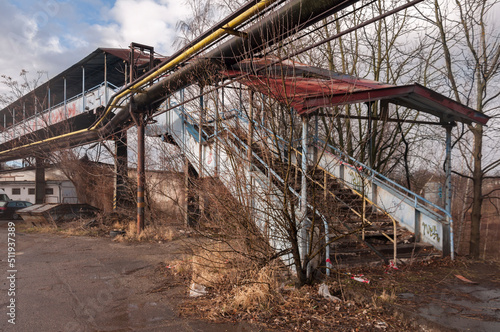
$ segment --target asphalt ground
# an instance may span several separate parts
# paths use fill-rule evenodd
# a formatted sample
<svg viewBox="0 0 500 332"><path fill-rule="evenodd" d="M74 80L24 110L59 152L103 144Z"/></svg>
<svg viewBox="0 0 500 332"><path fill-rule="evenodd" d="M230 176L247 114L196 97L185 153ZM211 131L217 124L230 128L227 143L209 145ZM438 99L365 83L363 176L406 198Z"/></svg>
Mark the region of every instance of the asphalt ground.
<svg viewBox="0 0 500 332"><path fill-rule="evenodd" d="M0 220L0 270L3 276L0 291L0 301L3 312L0 316L0 331L34 331L66 332L99 331L252 331L259 330L245 323L214 324L206 321L180 317L176 310L177 304L185 297L186 289L180 286L157 292L158 282L154 277L155 268L167 261L178 258L179 253L175 243L154 244L150 243L130 244L113 242L108 238L78 237L49 234L27 234L12 232L11 221Z"/></svg>

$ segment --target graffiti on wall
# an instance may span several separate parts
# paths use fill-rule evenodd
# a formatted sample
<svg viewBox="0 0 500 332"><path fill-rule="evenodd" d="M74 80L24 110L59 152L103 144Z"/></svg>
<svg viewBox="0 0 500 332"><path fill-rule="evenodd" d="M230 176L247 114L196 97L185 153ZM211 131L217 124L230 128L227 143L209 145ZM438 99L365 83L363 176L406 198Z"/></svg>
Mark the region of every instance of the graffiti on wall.
<svg viewBox="0 0 500 332"><path fill-rule="evenodd" d="M424 236L428 235L431 238L438 242L442 241L441 240L441 239L438 232L437 225L432 225L432 226L425 223L422 223L423 233Z"/></svg>

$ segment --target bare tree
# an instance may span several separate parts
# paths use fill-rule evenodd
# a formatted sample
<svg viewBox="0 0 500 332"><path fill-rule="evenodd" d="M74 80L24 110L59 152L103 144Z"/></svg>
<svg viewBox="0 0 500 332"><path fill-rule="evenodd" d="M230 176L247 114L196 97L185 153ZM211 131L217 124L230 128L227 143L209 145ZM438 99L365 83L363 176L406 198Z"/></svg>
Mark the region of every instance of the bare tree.
<svg viewBox="0 0 500 332"><path fill-rule="evenodd" d="M498 100L500 93L498 86L500 79L500 34L493 20L495 11L498 12L500 2L496 0L469 0L461 1L455 0L445 2L435 1L432 9L434 18L429 20L435 28L434 35L437 47L436 53L432 54L431 69L433 75L441 78L441 85L436 85L436 89L450 94L452 98L481 112L492 117L489 124L489 128L485 128L481 125L471 124L458 129L459 138L466 138L459 141L459 148L467 164L468 172L455 174L471 179L472 185L470 252L471 256L478 258L480 253L480 240L481 212L484 201L490 193L483 192L483 185L485 180L496 177L494 173L500 166L500 160L498 138L498 118L500 107Z"/></svg>

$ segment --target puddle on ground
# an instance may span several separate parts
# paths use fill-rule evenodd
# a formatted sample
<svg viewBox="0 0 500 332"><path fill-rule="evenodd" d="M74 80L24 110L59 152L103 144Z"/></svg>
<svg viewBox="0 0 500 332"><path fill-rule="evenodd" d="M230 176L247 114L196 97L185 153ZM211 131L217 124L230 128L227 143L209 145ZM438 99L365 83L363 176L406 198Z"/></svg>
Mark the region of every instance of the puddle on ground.
<svg viewBox="0 0 500 332"><path fill-rule="evenodd" d="M419 315L443 326L461 331L488 332L496 332L500 331L500 290L487 288L477 285L463 286L465 285L454 285L452 291L465 293L469 298L450 296L449 294L443 294L436 296L434 302L426 305L421 305L418 311Z"/></svg>

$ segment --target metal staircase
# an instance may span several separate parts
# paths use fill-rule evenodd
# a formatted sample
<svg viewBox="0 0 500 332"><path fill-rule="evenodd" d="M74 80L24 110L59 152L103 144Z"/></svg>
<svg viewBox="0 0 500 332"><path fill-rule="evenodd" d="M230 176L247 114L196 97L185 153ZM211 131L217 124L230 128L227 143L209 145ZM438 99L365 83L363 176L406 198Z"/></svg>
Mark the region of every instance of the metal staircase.
<svg viewBox="0 0 500 332"><path fill-rule="evenodd" d="M390 192L392 201L398 201L398 207L408 203L410 194L413 198L413 216L418 222L431 220L436 224L441 224L445 218L434 211L436 207L414 193L394 189L395 184L374 171L338 153L334 148L312 137L309 139L328 148L315 163L307 168L307 219L317 225L325 244L324 264L328 269L334 261L340 266L349 266L382 261L387 264L391 259L395 262L423 255L436 254L442 247L435 237L425 231L415 235L415 230L408 226L408 216L392 211L384 205L387 201L386 192ZM248 125L248 119L239 112L232 110L232 117L205 120L200 131L199 121L181 106L173 109L167 116L166 135L173 138L198 173L204 176L216 176L229 188L232 182L230 177L232 164L224 152L226 148L237 151L241 160L245 160L249 154L247 142L248 133L244 125ZM252 165L245 173L249 183L262 189L272 186L274 194L288 191L300 207L302 169L299 163L302 153L295 147L291 147L292 154L287 159L279 158L276 151L271 151L260 143L253 143L251 149ZM255 137L269 130L254 121L253 125ZM267 234L276 250L283 250L288 244L275 241ZM260 218L256 214L256 223L261 225L266 222L264 217ZM279 139L279 144L286 144L285 140ZM288 168L289 175L282 174ZM427 208L424 204L431 205L432 209ZM376 189L379 195L373 194Z"/></svg>

